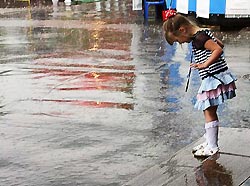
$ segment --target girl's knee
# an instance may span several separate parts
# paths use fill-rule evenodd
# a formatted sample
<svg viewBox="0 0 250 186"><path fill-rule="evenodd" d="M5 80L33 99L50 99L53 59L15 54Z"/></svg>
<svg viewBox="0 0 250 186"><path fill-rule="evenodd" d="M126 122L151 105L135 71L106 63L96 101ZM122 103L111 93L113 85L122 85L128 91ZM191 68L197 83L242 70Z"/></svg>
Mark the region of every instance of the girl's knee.
<svg viewBox="0 0 250 186"><path fill-rule="evenodd" d="M218 120L217 111L217 107L219 106L214 106L210 107L205 110L204 109L204 114L206 122L210 122L213 121Z"/></svg>

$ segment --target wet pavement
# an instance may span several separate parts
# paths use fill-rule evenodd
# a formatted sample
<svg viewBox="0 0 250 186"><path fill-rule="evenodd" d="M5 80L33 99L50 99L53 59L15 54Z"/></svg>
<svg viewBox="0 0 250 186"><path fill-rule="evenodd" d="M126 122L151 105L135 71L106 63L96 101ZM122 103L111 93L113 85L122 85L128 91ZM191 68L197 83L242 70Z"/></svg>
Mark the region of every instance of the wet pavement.
<svg viewBox="0 0 250 186"><path fill-rule="evenodd" d="M193 186L249 186L249 182L247 181L250 177L250 152L248 146L250 133L250 129L225 128L221 127L219 136L220 152L217 153L207 158L195 158L191 152L193 147L200 144L204 141L203 137L179 151L167 160L150 168L146 171L139 175L131 181L125 184L124 186L174 186L178 185Z"/></svg>
<svg viewBox="0 0 250 186"><path fill-rule="evenodd" d="M0 9L0 63L1 67L0 76L0 119L1 123L0 138L0 185L59 185L114 186L122 185L153 165L167 159L176 152L200 137L203 132L203 118L201 113L192 109L195 98L195 94L199 86L199 79L196 72L192 72L190 87L187 93L184 92L190 57L189 45L175 45L171 47L163 41L161 29L161 23L150 20L148 24L144 24L142 13L133 11L131 1L115 1L111 0L72 6L61 6ZM249 42L250 30L246 28L239 31L216 31L216 36L224 41L226 59L233 72L237 75L237 98L225 103L219 110L222 126L226 127L249 128L250 124L250 47Z"/></svg>

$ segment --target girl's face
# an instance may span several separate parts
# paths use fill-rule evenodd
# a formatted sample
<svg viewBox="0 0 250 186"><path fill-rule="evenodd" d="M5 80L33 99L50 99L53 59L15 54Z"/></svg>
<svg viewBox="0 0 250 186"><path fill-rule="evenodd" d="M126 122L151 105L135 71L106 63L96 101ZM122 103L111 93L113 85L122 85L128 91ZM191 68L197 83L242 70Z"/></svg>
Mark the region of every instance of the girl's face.
<svg viewBox="0 0 250 186"><path fill-rule="evenodd" d="M175 42L178 42L180 44L184 43L188 43L192 41L191 40L190 37L184 36L185 35L180 35L178 36L174 36L175 38Z"/></svg>

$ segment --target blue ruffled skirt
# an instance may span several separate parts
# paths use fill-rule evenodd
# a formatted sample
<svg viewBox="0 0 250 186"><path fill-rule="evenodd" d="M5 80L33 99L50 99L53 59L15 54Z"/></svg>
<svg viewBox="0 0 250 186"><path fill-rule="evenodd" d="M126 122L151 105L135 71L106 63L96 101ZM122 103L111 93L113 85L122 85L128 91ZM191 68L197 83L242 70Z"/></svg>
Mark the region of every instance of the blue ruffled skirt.
<svg viewBox="0 0 250 186"><path fill-rule="evenodd" d="M218 105L222 104L225 100L230 99L231 99L236 96L235 89L236 91L235 81L237 80L235 76L233 75L227 70L227 71L217 74L208 77L202 80L201 85L198 91L197 98L197 100L194 107L199 110L205 110L209 107Z"/></svg>

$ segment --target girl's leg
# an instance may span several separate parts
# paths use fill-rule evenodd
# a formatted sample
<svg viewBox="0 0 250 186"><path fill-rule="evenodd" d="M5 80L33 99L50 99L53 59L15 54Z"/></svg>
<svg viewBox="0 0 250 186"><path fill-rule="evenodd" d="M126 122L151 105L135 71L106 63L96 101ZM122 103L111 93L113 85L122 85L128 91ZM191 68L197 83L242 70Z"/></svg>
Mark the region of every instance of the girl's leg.
<svg viewBox="0 0 250 186"><path fill-rule="evenodd" d="M212 106L205 110L204 109L204 114L206 123L205 124L206 136L206 140L208 145L207 146L208 149L212 149L217 151L218 149L218 131L219 123L217 114L217 110L218 106Z"/></svg>
<svg viewBox="0 0 250 186"><path fill-rule="evenodd" d="M211 107L210 107L203 111L204 113L206 123L207 123L218 120L217 111L218 106L213 106Z"/></svg>
<svg viewBox="0 0 250 186"><path fill-rule="evenodd" d="M218 147L218 129L219 123L217 114L217 110L218 106L212 106L205 110L204 111L205 121L206 121L205 125L206 135L205 133L206 142L203 144L201 144L203 148L201 148L194 153L194 155L199 156L208 156L213 154L217 152L219 148ZM196 149L198 147L197 145Z"/></svg>

